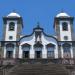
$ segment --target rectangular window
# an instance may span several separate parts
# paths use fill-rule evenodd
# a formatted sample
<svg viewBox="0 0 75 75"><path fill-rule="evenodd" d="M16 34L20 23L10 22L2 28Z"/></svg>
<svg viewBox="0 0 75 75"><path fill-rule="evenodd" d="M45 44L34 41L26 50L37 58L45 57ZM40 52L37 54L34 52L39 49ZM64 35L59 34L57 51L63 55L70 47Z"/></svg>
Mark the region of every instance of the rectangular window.
<svg viewBox="0 0 75 75"><path fill-rule="evenodd" d="M37 58L41 58L41 51L36 51L35 54L36 59Z"/></svg>
<svg viewBox="0 0 75 75"><path fill-rule="evenodd" d="M54 58L54 51L48 51L47 53L47 57L50 58Z"/></svg>
<svg viewBox="0 0 75 75"><path fill-rule="evenodd" d="M65 22L63 22L62 25L62 30L64 31L68 31L68 24Z"/></svg>
<svg viewBox="0 0 75 75"><path fill-rule="evenodd" d="M6 58L12 58L13 56L13 51L7 51L6 56Z"/></svg>
<svg viewBox="0 0 75 75"><path fill-rule="evenodd" d="M12 40L13 38L13 36L9 36L9 39Z"/></svg>
<svg viewBox="0 0 75 75"><path fill-rule="evenodd" d="M50 58L54 58L54 47L48 47L47 50L47 57Z"/></svg>
<svg viewBox="0 0 75 75"><path fill-rule="evenodd" d="M29 58L29 51L23 51L23 58Z"/></svg>

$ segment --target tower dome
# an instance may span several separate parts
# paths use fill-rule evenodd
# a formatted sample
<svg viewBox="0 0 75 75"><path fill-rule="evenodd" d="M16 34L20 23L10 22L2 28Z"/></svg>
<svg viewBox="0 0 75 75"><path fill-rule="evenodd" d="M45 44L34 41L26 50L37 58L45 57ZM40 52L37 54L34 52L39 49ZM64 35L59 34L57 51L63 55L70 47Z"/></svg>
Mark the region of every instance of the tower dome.
<svg viewBox="0 0 75 75"><path fill-rule="evenodd" d="M56 17L70 17L66 12L62 12L58 14L57 13Z"/></svg>
<svg viewBox="0 0 75 75"><path fill-rule="evenodd" d="M21 17L18 13L14 12L12 12L8 14L7 17Z"/></svg>

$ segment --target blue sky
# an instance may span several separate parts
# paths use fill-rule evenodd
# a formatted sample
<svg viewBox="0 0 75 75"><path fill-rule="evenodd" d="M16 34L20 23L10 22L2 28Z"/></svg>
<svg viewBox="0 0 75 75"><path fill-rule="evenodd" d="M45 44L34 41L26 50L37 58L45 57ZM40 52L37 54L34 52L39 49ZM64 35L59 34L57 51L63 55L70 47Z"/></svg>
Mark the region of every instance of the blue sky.
<svg viewBox="0 0 75 75"><path fill-rule="evenodd" d="M8 14L14 10L18 13L23 17L23 21L24 27L22 32L24 33L22 34L31 34L33 30L33 28L37 26L37 22L39 21L40 22L40 26L44 28L44 30L46 33L51 35L54 34L53 24L54 22L54 18L57 14L61 12L62 9L70 15L73 16L75 16L75 0L0 0L0 38L2 38L3 28L3 22L2 18L3 16L7 16ZM73 23L75 24L75 22ZM75 25L73 26L75 27Z"/></svg>

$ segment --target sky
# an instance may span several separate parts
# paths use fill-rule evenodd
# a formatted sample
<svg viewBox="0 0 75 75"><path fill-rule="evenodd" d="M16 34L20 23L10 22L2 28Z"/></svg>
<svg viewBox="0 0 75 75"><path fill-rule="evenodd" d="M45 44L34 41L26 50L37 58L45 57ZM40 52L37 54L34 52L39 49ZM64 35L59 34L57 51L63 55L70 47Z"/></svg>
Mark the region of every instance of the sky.
<svg viewBox="0 0 75 75"><path fill-rule="evenodd" d="M2 17L5 16L6 16L14 10L19 14L20 14L20 17L21 15L23 19L23 23L24 27L22 31L22 34L27 35L32 33L33 29L33 28L37 26L37 22L41 23L39 24L41 25L39 26L43 28L45 33L51 35L55 34L54 33L54 29L53 27L54 21L54 17L62 11L62 10L67 13L71 16L75 17L75 0L0 0L0 39L2 39L3 31L3 21ZM75 21L74 23L74 29L75 27Z"/></svg>

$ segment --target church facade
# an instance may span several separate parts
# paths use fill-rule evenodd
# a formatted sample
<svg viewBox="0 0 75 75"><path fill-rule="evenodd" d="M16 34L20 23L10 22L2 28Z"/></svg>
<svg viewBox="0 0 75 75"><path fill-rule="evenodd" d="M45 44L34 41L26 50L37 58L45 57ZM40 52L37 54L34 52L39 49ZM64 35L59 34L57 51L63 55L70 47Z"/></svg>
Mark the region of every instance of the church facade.
<svg viewBox="0 0 75 75"><path fill-rule="evenodd" d="M74 18L67 14L68 13L62 12L56 15L56 17L54 19L54 26L53 26L56 33L55 35L47 35L44 31L44 29L39 26L39 23L35 29L34 27L32 34L28 35L21 35L20 32L21 32L24 25L23 26L23 21L21 16L17 13L13 12L7 15L8 16L3 17L3 30L4 28L3 37L1 43L1 49L2 49L1 53L1 57L4 63L12 62L15 59L42 59L58 59L56 60L60 59L64 60L65 59L70 61L68 62L74 64L75 52L75 42L73 35L73 22ZM64 63L67 62L66 60Z"/></svg>

